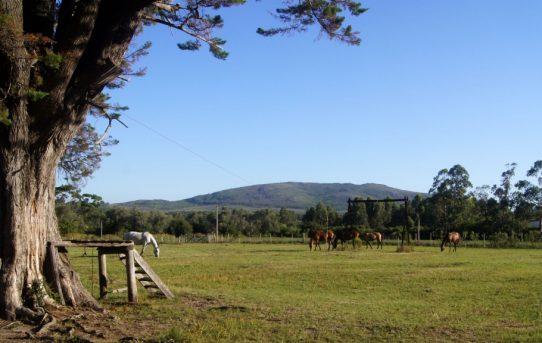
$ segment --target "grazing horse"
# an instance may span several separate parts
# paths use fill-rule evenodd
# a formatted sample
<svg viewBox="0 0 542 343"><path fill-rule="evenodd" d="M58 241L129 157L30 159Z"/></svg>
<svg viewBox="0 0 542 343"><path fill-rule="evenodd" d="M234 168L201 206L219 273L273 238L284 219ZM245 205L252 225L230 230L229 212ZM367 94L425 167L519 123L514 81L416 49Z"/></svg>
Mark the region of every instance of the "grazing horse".
<svg viewBox="0 0 542 343"><path fill-rule="evenodd" d="M310 238L309 242L309 246L311 251L312 251L313 243L314 241L314 251L315 249L315 252L317 247L320 251L321 249L320 244L320 240L323 240L327 242L327 236L325 232L321 230L314 230L310 232L309 233Z"/></svg>
<svg viewBox="0 0 542 343"><path fill-rule="evenodd" d="M132 231L124 233L123 240L130 240L134 242L134 244L142 244L141 256L143 256L145 248L148 244L152 244L154 248L154 256L159 258L159 247L157 242L155 238L148 232L139 232Z"/></svg>
<svg viewBox="0 0 542 343"><path fill-rule="evenodd" d="M371 233L365 233L361 234L361 238L365 243L367 248L371 247L372 250L371 240L372 241L376 241L377 243L377 250L379 247L383 250L383 245L382 240L383 242L383 236L381 233L377 232L373 232Z"/></svg>
<svg viewBox="0 0 542 343"><path fill-rule="evenodd" d="M339 240L341 241L341 245L345 245L344 244L345 241L352 240L353 247L355 250L355 240L360 237L360 233L358 230L354 229L342 229L344 230L337 231L335 235L335 237L333 241L333 249L337 249L337 244Z"/></svg>
<svg viewBox="0 0 542 343"><path fill-rule="evenodd" d="M457 246L460 242L461 238L461 236L458 232L454 231L447 233L444 237L441 244L441 251L444 251L446 243L449 247L449 251L451 251L452 243L454 247L454 251L456 251Z"/></svg>

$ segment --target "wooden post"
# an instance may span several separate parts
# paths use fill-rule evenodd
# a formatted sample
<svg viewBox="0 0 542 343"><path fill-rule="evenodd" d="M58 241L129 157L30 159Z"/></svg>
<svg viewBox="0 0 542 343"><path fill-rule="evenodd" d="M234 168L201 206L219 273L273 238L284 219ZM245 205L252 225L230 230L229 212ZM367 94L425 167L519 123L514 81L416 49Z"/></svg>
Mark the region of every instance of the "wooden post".
<svg viewBox="0 0 542 343"><path fill-rule="evenodd" d="M134 252L133 247L126 247L126 268L127 274L128 296L128 302L138 303L137 288L135 275L134 256Z"/></svg>
<svg viewBox="0 0 542 343"><path fill-rule="evenodd" d="M108 284L107 275L106 258L106 254L104 253L100 250L98 250L99 262L99 276L100 294L100 298L105 298L107 295L107 290Z"/></svg>

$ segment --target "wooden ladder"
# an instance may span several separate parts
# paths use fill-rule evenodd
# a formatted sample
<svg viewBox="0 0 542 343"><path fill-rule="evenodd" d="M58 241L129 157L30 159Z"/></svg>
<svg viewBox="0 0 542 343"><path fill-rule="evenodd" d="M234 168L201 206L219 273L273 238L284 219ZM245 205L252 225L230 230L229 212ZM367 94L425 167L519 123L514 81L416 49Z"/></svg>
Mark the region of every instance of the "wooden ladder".
<svg viewBox="0 0 542 343"><path fill-rule="evenodd" d="M152 269L148 263L140 256L138 252L134 250L134 258L135 276L137 280L141 283L146 290L158 295L164 296L169 299L174 298L173 294L161 280L158 276ZM126 254L119 254L119 257L123 264L126 264Z"/></svg>

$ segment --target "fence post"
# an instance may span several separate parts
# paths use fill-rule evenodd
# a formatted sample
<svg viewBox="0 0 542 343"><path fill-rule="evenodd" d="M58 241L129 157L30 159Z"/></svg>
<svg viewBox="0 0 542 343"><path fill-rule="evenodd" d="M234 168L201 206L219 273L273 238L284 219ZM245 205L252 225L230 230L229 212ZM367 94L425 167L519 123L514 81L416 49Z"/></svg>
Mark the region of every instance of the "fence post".
<svg viewBox="0 0 542 343"><path fill-rule="evenodd" d="M107 290L108 284L107 277L106 256L105 252L104 254L99 248L98 250L99 262L99 280L100 294L100 298L103 298L107 296Z"/></svg>
<svg viewBox="0 0 542 343"><path fill-rule="evenodd" d="M138 303L137 288L135 274L134 257L134 253L133 246L131 246L126 248L126 270L127 274L128 294L128 301L134 303Z"/></svg>

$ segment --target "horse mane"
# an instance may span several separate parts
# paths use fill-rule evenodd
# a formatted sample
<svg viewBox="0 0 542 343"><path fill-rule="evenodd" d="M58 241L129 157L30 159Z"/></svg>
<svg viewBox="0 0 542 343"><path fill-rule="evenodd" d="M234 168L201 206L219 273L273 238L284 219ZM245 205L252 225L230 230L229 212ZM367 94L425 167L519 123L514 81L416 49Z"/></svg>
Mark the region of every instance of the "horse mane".
<svg viewBox="0 0 542 343"><path fill-rule="evenodd" d="M149 232L145 232L154 248L154 249L158 249L159 247L157 242L153 235Z"/></svg>

